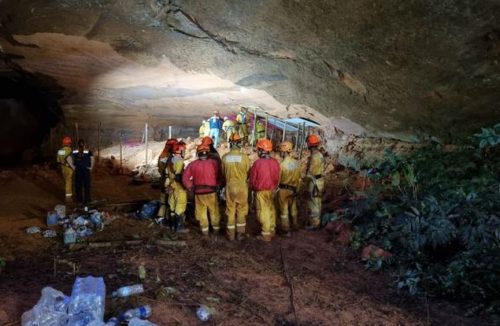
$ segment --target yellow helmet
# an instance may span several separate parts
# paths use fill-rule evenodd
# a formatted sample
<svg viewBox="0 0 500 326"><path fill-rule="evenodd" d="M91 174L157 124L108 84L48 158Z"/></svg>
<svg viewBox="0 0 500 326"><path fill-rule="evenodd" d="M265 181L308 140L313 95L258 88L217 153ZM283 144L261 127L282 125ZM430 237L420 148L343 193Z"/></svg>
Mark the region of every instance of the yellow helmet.
<svg viewBox="0 0 500 326"><path fill-rule="evenodd" d="M292 143L288 141L285 141L280 144L279 149L281 152L285 152L289 153L292 152L293 148L293 144Z"/></svg>

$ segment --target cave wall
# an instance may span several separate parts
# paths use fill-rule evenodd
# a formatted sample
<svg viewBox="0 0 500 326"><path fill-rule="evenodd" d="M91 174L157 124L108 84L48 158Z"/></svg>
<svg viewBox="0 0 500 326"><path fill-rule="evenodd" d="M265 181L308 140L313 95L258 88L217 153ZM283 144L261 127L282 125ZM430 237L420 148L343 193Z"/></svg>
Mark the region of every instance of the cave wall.
<svg viewBox="0 0 500 326"><path fill-rule="evenodd" d="M468 132L500 121L500 111L497 104L500 99L500 2L493 0L476 1L456 0L437 1L429 0L408 1L260 0L246 1L224 0L153 0L25 1L3 0L0 4L0 45L4 53L14 55L14 62L30 72L40 72L56 79L67 90L61 102L67 121L103 121L120 125L140 124L149 119L168 123L194 125L216 108L229 112L236 110L239 104L255 105L280 116L305 116L326 125L333 124L347 133L377 135L407 139L411 135L448 136L452 133Z"/></svg>

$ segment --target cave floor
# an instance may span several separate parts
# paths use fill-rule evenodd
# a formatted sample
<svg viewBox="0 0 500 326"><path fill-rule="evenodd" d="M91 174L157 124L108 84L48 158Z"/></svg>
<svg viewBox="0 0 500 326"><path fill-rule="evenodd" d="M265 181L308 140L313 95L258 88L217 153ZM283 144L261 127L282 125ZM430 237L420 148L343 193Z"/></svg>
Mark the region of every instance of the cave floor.
<svg viewBox="0 0 500 326"><path fill-rule="evenodd" d="M153 312L150 320L160 325L200 325L194 310L202 303L214 309L213 319L206 324L220 325L479 325L481 321L464 317L460 308L438 299L412 298L397 293L393 287L393 280L387 272L376 273L365 270L357 252L338 243L325 231L316 232L298 231L290 238L277 237L271 244L262 243L252 237L241 242L229 242L220 237L216 239L202 239L193 228L190 233L176 237L148 221L136 220L119 211L112 213L116 219L102 231L88 238L92 242L142 239L148 244L137 247L124 245L108 248L85 248L72 251L62 245L60 238L46 239L39 234L29 235L24 232L26 227L34 225L44 228L45 214L62 198L62 181L55 170L43 166L35 168L3 171L0 175L0 257L6 258L7 265L0 275L0 325L18 325L23 312L31 308L38 301L42 287L51 286L69 295L75 276L71 263L76 265L76 275L104 276L108 293L120 286L138 282L138 268L141 263L146 267L145 293L126 299L107 299L106 304L106 317L110 317L129 307L145 304L151 305ZM128 176L119 176L97 171L94 177L93 198L115 203L156 198L158 192L148 184L130 185ZM185 247L155 245L155 239L168 239L187 242ZM250 233L256 234L258 230L253 212L249 216Z"/></svg>

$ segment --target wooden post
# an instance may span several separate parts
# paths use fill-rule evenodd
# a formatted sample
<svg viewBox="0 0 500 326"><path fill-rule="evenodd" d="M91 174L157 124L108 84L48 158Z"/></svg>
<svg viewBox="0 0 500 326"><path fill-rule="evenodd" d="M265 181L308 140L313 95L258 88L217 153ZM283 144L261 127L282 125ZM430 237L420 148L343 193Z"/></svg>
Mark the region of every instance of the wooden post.
<svg viewBox="0 0 500 326"><path fill-rule="evenodd" d="M148 123L146 123L145 126L145 130L144 134L145 140L145 165L149 164L148 163Z"/></svg>
<svg viewBox="0 0 500 326"><path fill-rule="evenodd" d="M171 139L172 137L172 126L169 126L168 139Z"/></svg>
<svg viewBox="0 0 500 326"><path fill-rule="evenodd" d="M119 145L120 151L120 167L119 174L123 174L123 157L122 140L122 134L120 131L120 141Z"/></svg>
<svg viewBox="0 0 500 326"><path fill-rule="evenodd" d="M285 140L286 134L287 121L285 119L284 123L283 132L282 138L282 142L286 141Z"/></svg>
<svg viewBox="0 0 500 326"><path fill-rule="evenodd" d="M252 135L253 135L252 140L252 145L253 147L256 143L256 130L257 116L256 109L254 109L254 119Z"/></svg>
<svg viewBox="0 0 500 326"><path fill-rule="evenodd" d="M297 129L295 142L294 147L295 151L299 150L298 149L298 145L300 141L300 124L297 124Z"/></svg>
<svg viewBox="0 0 500 326"><path fill-rule="evenodd" d="M276 127L275 126L272 128L270 140L273 142L274 140L274 136Z"/></svg>
<svg viewBox="0 0 500 326"><path fill-rule="evenodd" d="M100 156L100 145L101 139L100 134L101 126L101 122L99 122L97 128L97 159L99 162Z"/></svg>
<svg viewBox="0 0 500 326"><path fill-rule="evenodd" d="M265 121L265 138L267 138L268 122L268 115L266 112Z"/></svg>

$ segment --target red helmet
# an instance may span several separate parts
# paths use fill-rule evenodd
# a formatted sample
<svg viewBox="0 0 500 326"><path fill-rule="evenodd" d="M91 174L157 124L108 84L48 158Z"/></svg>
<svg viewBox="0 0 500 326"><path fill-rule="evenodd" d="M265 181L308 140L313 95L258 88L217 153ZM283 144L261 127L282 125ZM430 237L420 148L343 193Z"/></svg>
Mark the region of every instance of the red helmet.
<svg viewBox="0 0 500 326"><path fill-rule="evenodd" d="M260 149L265 152L271 152L272 150L272 143L270 140L266 139L260 139L257 143L257 148Z"/></svg>
<svg viewBox="0 0 500 326"><path fill-rule="evenodd" d="M186 148L185 143L181 142L179 142L173 145L173 153L178 154L182 154L183 150L184 152Z"/></svg>
<svg viewBox="0 0 500 326"><path fill-rule="evenodd" d="M62 143L64 146L68 146L72 144L72 140L71 137L67 136L66 136L62 139Z"/></svg>
<svg viewBox="0 0 500 326"><path fill-rule="evenodd" d="M166 145L172 146L173 145L179 142L178 141L178 140L174 138L171 138L166 141Z"/></svg>
<svg viewBox="0 0 500 326"><path fill-rule="evenodd" d="M205 145L209 145L213 144L213 141L211 137L207 136L206 136L202 138L202 140L201 144Z"/></svg>
<svg viewBox="0 0 500 326"><path fill-rule="evenodd" d="M320 137L319 136L314 134L307 135L306 142L309 147L318 146L320 145L321 141Z"/></svg>

